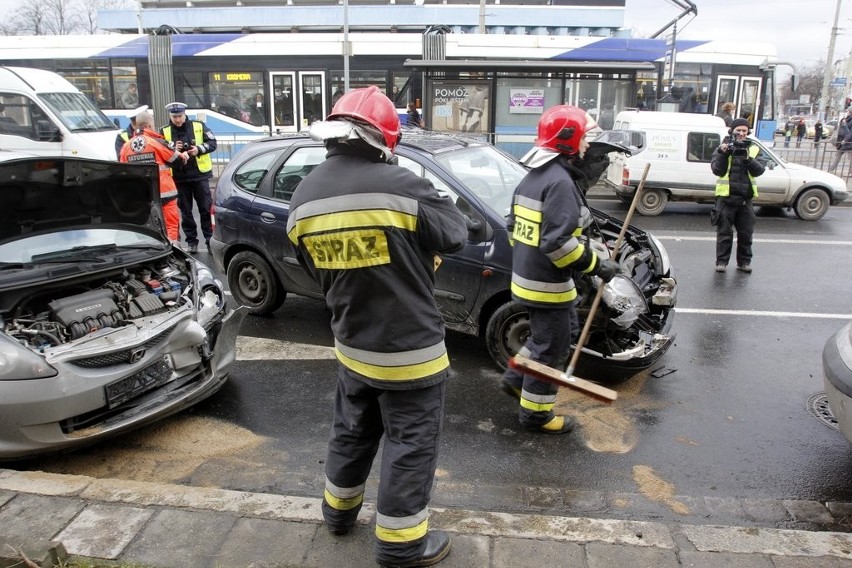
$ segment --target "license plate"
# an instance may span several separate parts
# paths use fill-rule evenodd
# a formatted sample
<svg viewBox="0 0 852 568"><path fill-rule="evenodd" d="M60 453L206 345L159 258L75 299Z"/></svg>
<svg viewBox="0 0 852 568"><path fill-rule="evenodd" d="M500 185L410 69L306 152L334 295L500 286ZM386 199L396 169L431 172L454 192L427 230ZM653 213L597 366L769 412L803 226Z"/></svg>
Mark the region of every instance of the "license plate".
<svg viewBox="0 0 852 568"><path fill-rule="evenodd" d="M168 382L172 375L172 370L165 359L161 360L130 376L106 385L105 390L108 408L113 408L144 393L154 389Z"/></svg>

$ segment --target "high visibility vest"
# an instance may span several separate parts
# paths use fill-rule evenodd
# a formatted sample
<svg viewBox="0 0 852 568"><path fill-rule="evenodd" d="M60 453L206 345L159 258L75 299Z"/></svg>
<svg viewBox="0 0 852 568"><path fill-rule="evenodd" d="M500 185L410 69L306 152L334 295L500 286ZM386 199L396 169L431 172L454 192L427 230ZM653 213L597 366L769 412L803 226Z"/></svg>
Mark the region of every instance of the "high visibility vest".
<svg viewBox="0 0 852 568"><path fill-rule="evenodd" d="M728 197L730 194L730 182L729 178L731 165L733 157L731 154L728 158L728 167L725 175L718 178L715 190L715 196L722 197ZM753 176L747 172L752 190L752 197L758 197L758 191L756 182ZM750 158L754 159L759 154L759 147L754 144L749 146L748 154Z"/></svg>
<svg viewBox="0 0 852 568"><path fill-rule="evenodd" d="M196 162L199 172L202 173L210 172L212 169L212 159L210 154L199 154L196 158ZM196 146L200 146L204 143L204 139L203 135L204 129L202 122L192 121L191 122L193 128L194 140ZM172 126L168 126L163 129L163 135L165 139L170 142L172 141Z"/></svg>

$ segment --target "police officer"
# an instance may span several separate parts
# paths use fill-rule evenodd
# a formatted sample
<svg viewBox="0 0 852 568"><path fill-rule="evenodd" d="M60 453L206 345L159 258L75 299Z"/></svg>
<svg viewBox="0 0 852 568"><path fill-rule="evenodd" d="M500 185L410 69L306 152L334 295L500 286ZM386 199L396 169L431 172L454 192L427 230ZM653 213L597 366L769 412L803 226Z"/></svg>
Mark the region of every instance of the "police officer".
<svg viewBox="0 0 852 568"><path fill-rule="evenodd" d="M120 158L121 151L127 141L136 134L137 126L136 117L143 112L147 111L149 107L146 104L131 111L127 116L129 119L129 124L127 128L123 130L116 136L115 143L116 157Z"/></svg>
<svg viewBox="0 0 852 568"><path fill-rule="evenodd" d="M159 171L159 182L160 196L168 237L175 246L179 240L179 232L180 218L178 208L176 204L178 193L172 175L172 167L177 164L185 164L188 158L186 152L178 152L168 147L165 141L154 129L154 117L146 111L137 115L137 133L123 147L119 157L120 162L150 164L157 164Z"/></svg>
<svg viewBox="0 0 852 568"><path fill-rule="evenodd" d="M759 147L746 138L750 131L748 120L739 118L732 121L729 130L729 135L715 151L711 160L711 171L718 177L715 193L716 198L714 215L717 235L716 242L716 272L725 272L732 253L734 228L737 233L736 261L738 270L747 273L752 273L752 242L756 217L751 200L759 194L755 178L763 174L765 170L764 164L755 159L759 152Z"/></svg>
<svg viewBox="0 0 852 568"><path fill-rule="evenodd" d="M589 124L585 111L573 106L559 105L547 109L539 120L534 148L522 160L531 169L515 190L507 226L513 245L511 294L514 300L528 308L530 316L530 336L518 353L550 367L564 369L567 363L572 340L579 330L575 305L577 296L574 279L582 275L597 276L606 282L614 277L620 267L615 261L599 257L581 238L582 229L591 218L589 210L585 207L573 178L583 175L575 165L581 159L589 146L584 137ZM537 433L562 434L571 431L573 424L569 417L555 414L554 409L558 387L510 368L503 375L503 389L520 399L519 420L524 429Z"/></svg>
<svg viewBox="0 0 852 568"><path fill-rule="evenodd" d="M211 213L212 199L209 182L212 177L212 159L210 155L217 147L216 139L212 131L202 122L188 119L185 113L187 104L179 102L173 102L166 105L171 123L161 129L162 135L176 151L186 153L190 160L184 165L180 165L173 170L174 180L178 190L178 203L181 214L181 225L190 253L196 253L198 249L198 230L193 213L193 199L198 207L202 234L209 252L209 243L213 229Z"/></svg>
<svg viewBox="0 0 852 568"><path fill-rule="evenodd" d="M382 566L430 566L448 555L451 541L445 532L428 530L428 504L435 471L449 363L444 341L444 325L433 295L435 256L462 248L468 237L464 218L450 199L439 195L431 182L396 164L392 153L400 138L400 121L393 103L375 85L343 94L326 120L312 124L311 137L326 141L327 159L302 180L292 197L287 228L290 240L299 248L302 262L321 286L332 313L332 327L339 366L335 410L326 463L326 482L322 509L326 524L333 533L343 535L353 527L362 504L367 480L381 440L385 438L377 502L375 555Z"/></svg>

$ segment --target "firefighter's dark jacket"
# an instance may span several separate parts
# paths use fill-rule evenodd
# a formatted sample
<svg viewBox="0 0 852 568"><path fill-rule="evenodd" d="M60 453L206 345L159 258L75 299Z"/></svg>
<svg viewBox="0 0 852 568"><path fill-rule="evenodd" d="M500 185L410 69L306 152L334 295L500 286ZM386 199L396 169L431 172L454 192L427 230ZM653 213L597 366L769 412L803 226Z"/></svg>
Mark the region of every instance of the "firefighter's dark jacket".
<svg viewBox="0 0 852 568"><path fill-rule="evenodd" d="M420 388L441 382L449 363L444 342L444 325L434 297L435 255L457 251L466 244L467 230L463 216L449 198L441 197L430 182L399 166L380 161L376 152L345 144L331 145L326 161L319 165L299 184L292 198L287 228L290 240L299 247L300 259L320 284L332 313L332 327L338 361L370 383L381 388L396 389Z"/></svg>
<svg viewBox="0 0 852 568"><path fill-rule="evenodd" d="M600 266L597 256L585 243L581 235L584 222L590 218L590 212L583 204L571 175L572 169L567 157L560 156L537 168L531 169L515 190L511 211L507 219L507 227L513 247L512 279L511 288L513 298L521 304L534 307L564 308L570 306L577 296L573 277L576 271L594 275Z"/></svg>

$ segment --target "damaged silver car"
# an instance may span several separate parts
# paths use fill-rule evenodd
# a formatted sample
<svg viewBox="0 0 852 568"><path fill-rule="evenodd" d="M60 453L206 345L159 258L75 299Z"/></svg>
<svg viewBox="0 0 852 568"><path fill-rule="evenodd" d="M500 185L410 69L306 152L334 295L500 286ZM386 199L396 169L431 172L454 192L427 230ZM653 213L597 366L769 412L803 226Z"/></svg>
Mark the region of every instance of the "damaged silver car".
<svg viewBox="0 0 852 568"><path fill-rule="evenodd" d="M157 167L65 158L8 158L0 162L0 418L0 459L8 460L74 449L164 418L207 398L223 385L235 357L236 336L245 311L227 308L223 287L206 266L172 246L165 233L160 204Z"/></svg>

